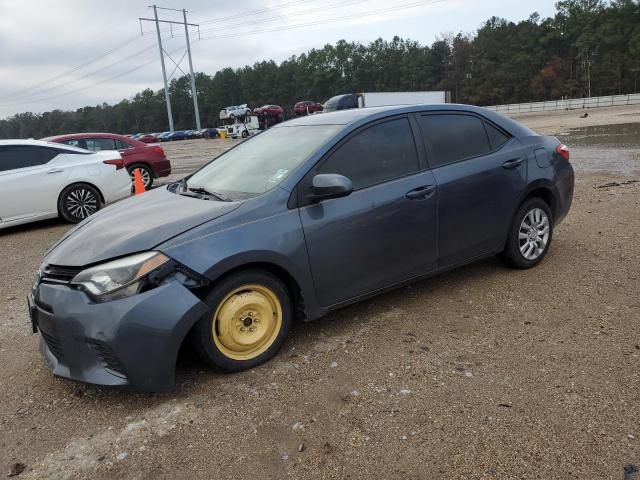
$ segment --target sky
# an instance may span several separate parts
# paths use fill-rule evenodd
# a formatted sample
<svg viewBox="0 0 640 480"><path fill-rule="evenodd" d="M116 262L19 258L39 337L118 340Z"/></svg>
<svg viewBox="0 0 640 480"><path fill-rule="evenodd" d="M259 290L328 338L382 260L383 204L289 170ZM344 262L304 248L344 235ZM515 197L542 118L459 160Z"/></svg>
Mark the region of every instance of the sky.
<svg viewBox="0 0 640 480"><path fill-rule="evenodd" d="M142 36L139 17L153 18L149 0L0 0L0 118L27 111L38 113L55 109L72 110L83 106L117 102L147 88L157 90L163 87L155 23L142 21ZM367 43L381 37L389 41L395 35L430 44L443 34L476 31L486 19L496 15L516 22L525 19L534 11L545 17L554 15L554 0L324 0L158 0L161 7L187 10L188 21L201 27L190 27L194 70L212 74L224 67L240 67L264 60L281 61L289 57L342 39ZM163 24L161 28L164 47L181 69L188 73L187 57L179 61L185 50L184 26ZM182 21L182 12L158 10L160 19ZM165 57L167 76L176 68L171 59ZM178 77L183 74L178 68L173 75Z"/></svg>

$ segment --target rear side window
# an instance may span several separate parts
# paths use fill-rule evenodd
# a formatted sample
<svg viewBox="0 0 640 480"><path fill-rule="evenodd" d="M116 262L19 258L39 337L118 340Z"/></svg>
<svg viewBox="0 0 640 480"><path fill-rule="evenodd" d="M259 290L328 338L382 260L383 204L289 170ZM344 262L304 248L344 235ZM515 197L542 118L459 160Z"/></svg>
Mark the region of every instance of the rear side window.
<svg viewBox="0 0 640 480"><path fill-rule="evenodd" d="M496 127L486 122L485 123L486 129L491 145L492 149L495 150L499 148L507 142L510 138L508 135L504 133Z"/></svg>
<svg viewBox="0 0 640 480"><path fill-rule="evenodd" d="M71 146L82 148L82 145L80 144L80 140L76 139L71 139L73 140L66 140L59 143L62 143Z"/></svg>
<svg viewBox="0 0 640 480"><path fill-rule="evenodd" d="M87 138L86 141L87 149L95 152L109 150L117 150L115 142L113 139L103 138Z"/></svg>
<svg viewBox="0 0 640 480"><path fill-rule="evenodd" d="M416 172L420 169L413 135L408 121L405 117L375 125L360 132L348 140L324 162L316 173L335 173L343 175L351 179L355 190L364 188Z"/></svg>
<svg viewBox="0 0 640 480"><path fill-rule="evenodd" d="M57 156L59 152L55 149L51 148L23 145L18 145L14 146L6 146L0 147L0 171L4 171L37 166L45 164Z"/></svg>
<svg viewBox="0 0 640 480"><path fill-rule="evenodd" d="M428 162L432 168L489 153L492 149L482 120L476 116L456 114L435 114L419 116L419 123L423 136L431 144L431 154Z"/></svg>
<svg viewBox="0 0 640 480"><path fill-rule="evenodd" d="M118 150L128 149L129 148L133 148L132 146L120 140L115 140L115 143Z"/></svg>

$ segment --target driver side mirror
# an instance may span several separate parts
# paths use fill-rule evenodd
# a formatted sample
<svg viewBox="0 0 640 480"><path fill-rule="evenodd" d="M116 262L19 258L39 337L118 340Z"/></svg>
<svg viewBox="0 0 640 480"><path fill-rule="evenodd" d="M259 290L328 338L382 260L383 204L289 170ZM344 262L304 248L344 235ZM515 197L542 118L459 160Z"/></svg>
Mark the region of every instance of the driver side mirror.
<svg viewBox="0 0 640 480"><path fill-rule="evenodd" d="M311 192L308 198L312 202L318 202L323 200L342 197L350 195L353 191L353 185L350 179L340 174L318 174L313 177L312 181Z"/></svg>

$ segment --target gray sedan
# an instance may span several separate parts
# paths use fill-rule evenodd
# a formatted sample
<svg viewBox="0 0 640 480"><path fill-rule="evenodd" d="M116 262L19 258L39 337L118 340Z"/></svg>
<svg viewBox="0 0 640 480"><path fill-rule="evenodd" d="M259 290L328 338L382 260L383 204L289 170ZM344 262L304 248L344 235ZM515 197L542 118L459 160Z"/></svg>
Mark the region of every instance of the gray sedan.
<svg viewBox="0 0 640 480"><path fill-rule="evenodd" d="M189 341L207 364L229 372L252 368L277 354L293 322L315 320L337 308L466 263L495 255L514 268L530 268L542 261L549 249L554 229L569 210L573 195L574 177L567 148L556 139L540 135L510 119L484 109L460 104L359 109L305 117L283 123L229 150L180 182L145 193L98 212L66 235L46 254L28 301L34 331L41 331L41 352L55 375L85 382L157 391L173 388L176 358L183 343Z"/></svg>

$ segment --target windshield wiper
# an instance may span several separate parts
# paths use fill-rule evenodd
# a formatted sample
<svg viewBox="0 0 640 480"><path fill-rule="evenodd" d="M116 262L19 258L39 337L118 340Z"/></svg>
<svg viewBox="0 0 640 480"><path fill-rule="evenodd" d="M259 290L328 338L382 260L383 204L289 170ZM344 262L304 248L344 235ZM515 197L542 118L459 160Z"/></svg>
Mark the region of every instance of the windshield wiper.
<svg viewBox="0 0 640 480"><path fill-rule="evenodd" d="M216 192L210 191L202 187L190 187L189 186L188 191L198 194L205 195L216 198L217 199L221 201L228 202L233 201L229 198L221 194Z"/></svg>

